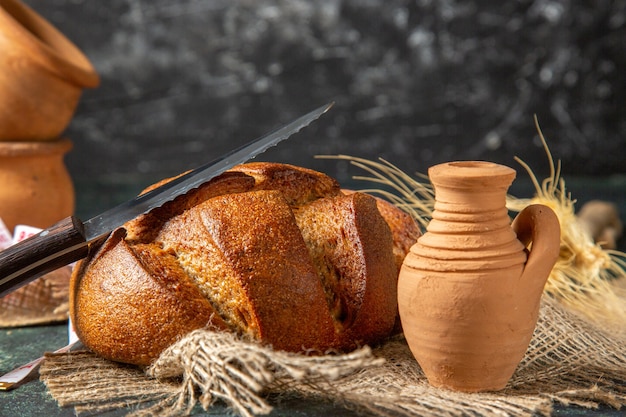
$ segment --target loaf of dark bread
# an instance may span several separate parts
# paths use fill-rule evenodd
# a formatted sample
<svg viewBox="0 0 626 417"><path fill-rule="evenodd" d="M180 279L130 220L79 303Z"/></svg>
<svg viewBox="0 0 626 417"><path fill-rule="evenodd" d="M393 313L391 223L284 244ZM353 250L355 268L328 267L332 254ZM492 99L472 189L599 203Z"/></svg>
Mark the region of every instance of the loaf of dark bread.
<svg viewBox="0 0 626 417"><path fill-rule="evenodd" d="M238 166L196 189L126 224L114 232L97 252L79 263L74 270L71 282L70 314L80 340L96 353L111 360L141 365L148 365L167 347L192 330L206 327L233 331L279 350L296 351L344 351L385 340L397 327L396 278L403 258L420 233L412 218L390 204L361 193L344 193L335 180L319 172L284 164L250 163Z"/></svg>

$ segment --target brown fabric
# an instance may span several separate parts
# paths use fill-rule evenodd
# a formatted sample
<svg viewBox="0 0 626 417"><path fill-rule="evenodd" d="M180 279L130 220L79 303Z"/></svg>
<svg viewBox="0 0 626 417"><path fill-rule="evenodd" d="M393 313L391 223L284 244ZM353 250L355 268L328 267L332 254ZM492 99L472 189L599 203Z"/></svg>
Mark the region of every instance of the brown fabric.
<svg viewBox="0 0 626 417"><path fill-rule="evenodd" d="M41 369L41 377L60 406L73 406L79 411L100 411L127 405L142 405L151 407L134 412L135 416L159 414L172 416L187 415L197 402L207 409L218 400L226 403L238 414L244 416L267 414L271 409L271 393L321 397L330 401L377 415L446 415L519 416L550 415L553 402L591 407L604 403L616 408L626 406L626 337L617 331L609 333L553 300L544 296L538 325L527 353L507 387L501 392L468 394L438 389L429 385L403 339L396 338L371 351L365 348L346 355L305 356L275 351L237 338L233 334L196 331L166 350L152 367L146 371L105 361L90 353L79 352L59 355L48 355Z"/></svg>
<svg viewBox="0 0 626 417"><path fill-rule="evenodd" d="M77 412L99 412L117 408L124 405L150 404L150 407L131 413L134 417L154 415L165 416L188 415L198 401L206 410L217 401L223 401L241 416L249 416L269 413L272 409L264 397L270 388L282 387L289 390L295 381L307 385L323 380L328 382L371 366L381 365L385 360L373 357L369 347L364 347L348 354L336 355L304 355L274 350L254 342L243 341L232 333L197 330L166 350L154 364L144 372L138 368L105 360L90 352L76 352L64 355L48 354L40 371L41 378L46 384L50 392L61 406L74 406Z"/></svg>
<svg viewBox="0 0 626 417"><path fill-rule="evenodd" d="M63 267L47 274L41 278L1 298L0 299L0 327L15 327L44 324L68 320L69 308L69 283L71 271L70 267Z"/></svg>

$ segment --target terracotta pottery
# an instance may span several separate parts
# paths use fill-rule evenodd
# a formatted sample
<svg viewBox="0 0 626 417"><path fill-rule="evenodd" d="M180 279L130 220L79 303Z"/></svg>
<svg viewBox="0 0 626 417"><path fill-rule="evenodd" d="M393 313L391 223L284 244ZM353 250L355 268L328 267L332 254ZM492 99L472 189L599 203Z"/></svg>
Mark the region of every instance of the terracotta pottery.
<svg viewBox="0 0 626 417"><path fill-rule="evenodd" d="M23 224L40 228L46 228L65 217L73 214L75 199L73 184L63 160L64 156L72 147L71 141L67 139L42 142L0 142L0 216L11 232L16 224Z"/></svg>
<svg viewBox="0 0 626 417"><path fill-rule="evenodd" d="M399 276L398 291L399 311L405 336L411 350L424 372L430 384L439 387L468 392L499 390L505 387L526 351L536 325L542 292L550 272L558 258L560 243L560 227L558 219L550 208L540 205L529 206L520 213L511 225L506 204L507 191L515 177L514 169L488 162L468 161L444 163L430 168L429 175L435 191L435 207L426 233L419 239L405 259ZM532 242L531 251L525 247Z"/></svg>
<svg viewBox="0 0 626 417"><path fill-rule="evenodd" d="M99 83L99 77L89 61L78 48L54 27L29 7L17 0L0 0L0 91L0 140L11 141L55 140L65 129L73 116L83 89L87 87L96 87Z"/></svg>

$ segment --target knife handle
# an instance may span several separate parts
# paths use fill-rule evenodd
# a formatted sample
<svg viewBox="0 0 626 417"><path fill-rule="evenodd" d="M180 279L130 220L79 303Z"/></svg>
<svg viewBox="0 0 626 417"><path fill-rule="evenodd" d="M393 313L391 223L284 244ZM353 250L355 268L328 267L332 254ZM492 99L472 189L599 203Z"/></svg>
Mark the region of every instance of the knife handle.
<svg viewBox="0 0 626 417"><path fill-rule="evenodd" d="M41 232L0 251L0 298L5 295L25 285L46 273L71 263L86 256L88 252L88 245L85 236L82 222L73 215L62 220Z"/></svg>

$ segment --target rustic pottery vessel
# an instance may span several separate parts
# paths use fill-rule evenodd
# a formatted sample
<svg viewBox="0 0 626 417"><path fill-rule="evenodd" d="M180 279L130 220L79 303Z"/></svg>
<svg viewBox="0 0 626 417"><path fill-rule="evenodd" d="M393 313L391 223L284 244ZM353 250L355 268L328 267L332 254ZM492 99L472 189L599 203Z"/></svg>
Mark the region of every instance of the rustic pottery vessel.
<svg viewBox="0 0 626 417"><path fill-rule="evenodd" d="M48 22L26 5L17 0L0 0L0 81L0 140L7 141L32 140L55 140L65 129L73 116L83 89L89 87L96 87L99 83L99 77L89 61L76 46Z"/></svg>
<svg viewBox="0 0 626 417"><path fill-rule="evenodd" d="M72 142L66 138L54 141L36 142L0 142L0 216L11 232L18 223L41 228L45 228L66 217L73 214L75 201L74 186L63 160L64 156L72 147Z"/></svg>
<svg viewBox="0 0 626 417"><path fill-rule="evenodd" d="M559 254L560 240L559 220L550 208L540 205L529 206L519 214L511 225L506 206L507 191L515 177L514 169L488 162L468 161L444 163L430 168L429 175L435 191L435 205L430 224L406 257L399 276L398 295L400 317L407 342L431 385L466 392L490 391L504 388L526 351L536 325L543 288ZM532 241L531 251L525 248Z"/></svg>
<svg viewBox="0 0 626 417"><path fill-rule="evenodd" d="M71 140L60 139L55 141L25 142L0 142L0 217L11 232L18 223L43 229L73 213L75 201L74 187L63 160L64 156L72 147ZM32 325L67 320L68 314L70 267L64 267L54 271L0 299L0 327L10 327Z"/></svg>

